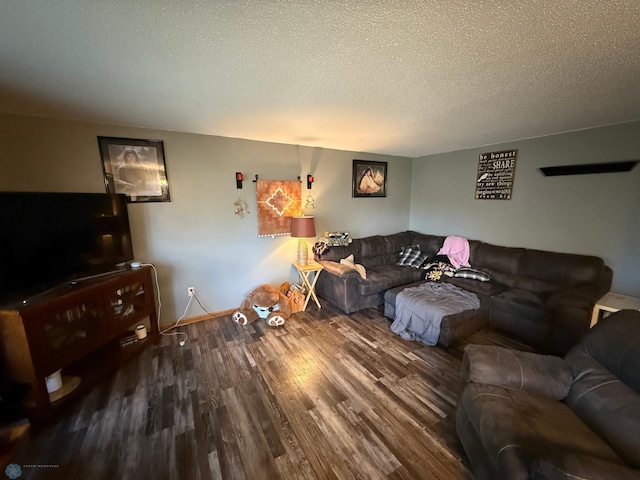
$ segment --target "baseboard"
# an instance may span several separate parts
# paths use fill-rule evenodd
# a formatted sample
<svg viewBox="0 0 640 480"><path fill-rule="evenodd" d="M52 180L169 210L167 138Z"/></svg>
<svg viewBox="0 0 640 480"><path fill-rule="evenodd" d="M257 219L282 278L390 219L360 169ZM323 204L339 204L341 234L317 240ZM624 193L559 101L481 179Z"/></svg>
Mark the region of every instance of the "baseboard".
<svg viewBox="0 0 640 480"><path fill-rule="evenodd" d="M197 316L193 317L189 317L180 321L179 324L180 326L189 324L196 323L206 320L218 318L226 316L231 314L238 309L230 309L224 311L214 312L207 314ZM161 324L160 327L161 331L174 326L175 322Z"/></svg>

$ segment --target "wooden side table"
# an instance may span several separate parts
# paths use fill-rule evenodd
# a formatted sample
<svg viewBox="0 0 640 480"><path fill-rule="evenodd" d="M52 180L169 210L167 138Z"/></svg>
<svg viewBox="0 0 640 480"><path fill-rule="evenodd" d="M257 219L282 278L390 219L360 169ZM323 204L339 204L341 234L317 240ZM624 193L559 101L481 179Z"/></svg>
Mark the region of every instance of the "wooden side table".
<svg viewBox="0 0 640 480"><path fill-rule="evenodd" d="M306 310L307 305L310 299L313 298L318 308L322 308L315 292L315 285L320 273L323 269L322 265L313 261L305 265L301 265L297 262L293 262L293 265L297 270L301 280L307 291L302 311Z"/></svg>
<svg viewBox="0 0 640 480"><path fill-rule="evenodd" d="M602 312L608 312L612 313L624 309L629 309L640 310L640 298L625 295L611 292L608 292L598 301L594 307L590 324L590 328L594 326L599 320Z"/></svg>

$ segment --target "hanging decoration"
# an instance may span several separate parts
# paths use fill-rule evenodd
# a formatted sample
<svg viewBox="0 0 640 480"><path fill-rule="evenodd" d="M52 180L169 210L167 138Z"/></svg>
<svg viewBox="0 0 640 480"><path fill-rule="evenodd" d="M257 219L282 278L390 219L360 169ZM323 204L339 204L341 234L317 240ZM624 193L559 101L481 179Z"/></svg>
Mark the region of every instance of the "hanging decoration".
<svg viewBox="0 0 640 480"><path fill-rule="evenodd" d="M246 201L240 197L238 197L238 199L234 202L235 212L236 215L240 216L240 218L244 218L245 215L250 213L248 207L248 205Z"/></svg>
<svg viewBox="0 0 640 480"><path fill-rule="evenodd" d="M307 209L315 209L314 199L312 195L309 193L306 198L306 202L304 207L305 211Z"/></svg>
<svg viewBox="0 0 640 480"><path fill-rule="evenodd" d="M258 219L258 236L288 235L291 230L291 217L301 215L301 185L299 181L273 181L257 180L257 189L256 193L257 197Z"/></svg>

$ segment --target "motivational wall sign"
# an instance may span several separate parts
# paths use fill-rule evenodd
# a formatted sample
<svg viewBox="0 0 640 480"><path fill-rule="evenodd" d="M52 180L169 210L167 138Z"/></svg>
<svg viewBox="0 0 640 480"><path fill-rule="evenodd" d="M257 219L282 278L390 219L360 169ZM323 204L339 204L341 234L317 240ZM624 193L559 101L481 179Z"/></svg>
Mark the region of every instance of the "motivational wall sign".
<svg viewBox="0 0 640 480"><path fill-rule="evenodd" d="M479 155L478 170L476 184L475 199L498 199L507 200L511 199L515 170L517 154L517 149L504 151L484 153Z"/></svg>

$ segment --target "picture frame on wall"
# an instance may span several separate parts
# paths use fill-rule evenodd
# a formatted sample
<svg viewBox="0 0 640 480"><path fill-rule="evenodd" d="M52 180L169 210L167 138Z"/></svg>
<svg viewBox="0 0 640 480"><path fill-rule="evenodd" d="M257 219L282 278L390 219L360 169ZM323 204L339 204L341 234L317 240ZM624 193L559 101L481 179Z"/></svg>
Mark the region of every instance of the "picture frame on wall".
<svg viewBox="0 0 640 480"><path fill-rule="evenodd" d="M98 136L98 141L106 189L108 193L114 193L125 194L129 203L148 202L170 202L170 196L163 142L159 140L136 139Z"/></svg>
<svg viewBox="0 0 640 480"><path fill-rule="evenodd" d="M475 195L475 200L488 199L509 200L512 198L512 194L518 149L512 149L503 151L483 153L479 156Z"/></svg>
<svg viewBox="0 0 640 480"><path fill-rule="evenodd" d="M359 160L353 159L352 186L352 197L387 197L387 162L382 162Z"/></svg>

